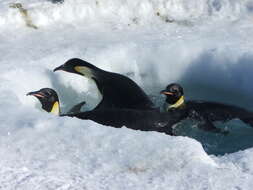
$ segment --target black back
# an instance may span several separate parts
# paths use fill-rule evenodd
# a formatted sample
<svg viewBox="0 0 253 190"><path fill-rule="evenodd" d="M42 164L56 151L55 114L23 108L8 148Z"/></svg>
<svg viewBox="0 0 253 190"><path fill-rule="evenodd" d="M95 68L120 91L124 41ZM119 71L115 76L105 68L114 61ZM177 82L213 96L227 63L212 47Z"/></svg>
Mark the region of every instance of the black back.
<svg viewBox="0 0 253 190"><path fill-rule="evenodd" d="M239 119L247 123L249 123L245 121L253 120L253 114L252 112L242 108L236 106L223 104L214 102L208 102L192 101L188 101L185 106L189 115L188 116L199 120L202 118L207 118L210 122L217 121L224 121L222 122L228 121L234 119Z"/></svg>
<svg viewBox="0 0 253 190"><path fill-rule="evenodd" d="M118 128L125 126L132 129L146 131L153 131L162 132L173 136L172 126L182 119L180 114L176 113L161 113L157 111L153 110L144 110L122 109L102 109L100 110L94 110L80 113L68 114L61 115L64 116L76 117L80 119L89 119L101 124Z"/></svg>
<svg viewBox="0 0 253 190"><path fill-rule="evenodd" d="M147 95L134 81L127 77L123 75L115 73L105 71L101 70L97 70L99 71L94 71L95 77L93 78L100 92L103 96L102 100L98 106L94 109L103 109L114 108L135 109L154 109L154 105Z"/></svg>

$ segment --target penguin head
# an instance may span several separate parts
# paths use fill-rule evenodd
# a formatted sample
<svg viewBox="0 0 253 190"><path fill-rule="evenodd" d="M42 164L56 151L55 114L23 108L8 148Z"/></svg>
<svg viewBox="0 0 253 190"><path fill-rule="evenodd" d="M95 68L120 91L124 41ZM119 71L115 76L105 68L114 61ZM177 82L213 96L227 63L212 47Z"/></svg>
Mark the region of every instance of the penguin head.
<svg viewBox="0 0 253 190"><path fill-rule="evenodd" d="M27 93L27 95L31 95L37 98L40 102L42 106L42 110L43 109L48 112L58 115L60 114L60 108L58 96L55 90L48 88L43 88L37 91Z"/></svg>
<svg viewBox="0 0 253 190"><path fill-rule="evenodd" d="M88 78L92 78L94 75L94 71L99 70L98 68L91 64L83 60L77 58L73 58L69 60L62 65L58 67L53 70L54 72L60 70L68 72L77 74L88 77Z"/></svg>
<svg viewBox="0 0 253 190"><path fill-rule="evenodd" d="M172 105L177 103L183 96L184 94L182 86L180 86L180 85L176 83L171 83L173 84L169 84L166 88L166 89L161 91L160 93L166 95L166 101L167 103Z"/></svg>

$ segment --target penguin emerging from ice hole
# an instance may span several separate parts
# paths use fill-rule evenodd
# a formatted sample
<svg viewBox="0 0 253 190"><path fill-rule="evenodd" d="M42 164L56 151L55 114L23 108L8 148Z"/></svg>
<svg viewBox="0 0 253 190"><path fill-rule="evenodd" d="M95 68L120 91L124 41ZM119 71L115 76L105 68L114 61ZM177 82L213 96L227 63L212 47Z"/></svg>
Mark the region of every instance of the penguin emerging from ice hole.
<svg viewBox="0 0 253 190"><path fill-rule="evenodd" d="M88 120L92 120L100 124L113 127L120 128L124 126L132 129L146 131L155 131L164 133L170 135L174 135L172 131L172 126L178 121L182 119L177 117L182 115L175 114L171 113L161 113L156 110L144 110L113 108L95 109L91 111L80 112L81 107L85 104L85 101L75 106L66 114L61 114L60 109L60 104L59 99L57 93L52 89L48 88L44 88L38 91L30 92L26 95L31 95L36 97L40 102L42 104L42 108L46 111L60 116L64 116L75 117L81 119Z"/></svg>
<svg viewBox="0 0 253 190"><path fill-rule="evenodd" d="M102 96L102 100L95 109L106 108L106 109L111 108L137 109L147 110L151 110L155 109L154 105L150 99L147 95L134 81L127 77L123 75L116 73L105 71L83 60L76 58L72 58L62 65L54 69L54 71L60 70L81 75L88 78L93 80L95 82L98 89Z"/></svg>
<svg viewBox="0 0 253 190"><path fill-rule="evenodd" d="M223 104L214 102L198 101L184 101L184 94L183 87L175 83L167 85L166 89L161 91L161 95L162 94L166 95L166 111L169 113L177 113L179 114L178 118L185 119L190 119L199 121L198 127L205 130L213 132L222 133L228 133L228 131L225 131L219 128L216 128L213 122L217 121L226 122L233 119L239 119L245 123L253 127L253 112L247 110L236 106Z"/></svg>
<svg viewBox="0 0 253 190"><path fill-rule="evenodd" d="M42 109L50 113L57 115L61 115L60 102L58 96L58 94L53 89L47 88L43 88L38 91L31 92L27 93L27 97L31 95L37 98L40 102L42 106ZM80 112L81 109L84 104L86 104L86 102L84 101L76 105L71 108L67 113L67 114L76 113Z"/></svg>

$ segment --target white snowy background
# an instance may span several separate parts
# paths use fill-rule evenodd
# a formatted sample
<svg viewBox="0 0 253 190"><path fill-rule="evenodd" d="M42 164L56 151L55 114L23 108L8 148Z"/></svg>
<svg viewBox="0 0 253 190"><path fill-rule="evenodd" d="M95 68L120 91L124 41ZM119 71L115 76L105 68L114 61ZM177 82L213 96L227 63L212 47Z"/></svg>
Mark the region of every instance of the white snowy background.
<svg viewBox="0 0 253 190"><path fill-rule="evenodd" d="M227 128L237 125L236 130L226 137L220 136L212 138L222 141L229 147L238 146L232 153L223 154L227 151L222 149L222 155L208 155L198 141L188 137L171 137L160 133L135 131L125 128L117 129L97 124L91 121L85 121L72 118L61 118L43 112L35 98L24 96L27 92L46 87L54 88L59 94L64 111L74 104L84 100L89 103L85 109L91 109L101 100L93 83L77 75L62 72L52 73L53 69L72 57L78 57L90 62L103 69L124 74L136 81L153 99L159 107L164 99L158 94L168 83L177 82L183 84L188 98L217 101L236 105L253 110L253 73L253 0L67 0L62 4L55 4L45 0L0 0L0 174L0 189L9 190L45 190L49 189L56 190L84 189L91 190L128 190L149 189L166 190L170 189L181 190L194 189L199 190L251 190L253 186L253 154L252 129L237 121L228 124ZM27 27L19 11L9 7L11 3L22 3L38 30ZM203 132L204 140L209 141L210 135Z"/></svg>

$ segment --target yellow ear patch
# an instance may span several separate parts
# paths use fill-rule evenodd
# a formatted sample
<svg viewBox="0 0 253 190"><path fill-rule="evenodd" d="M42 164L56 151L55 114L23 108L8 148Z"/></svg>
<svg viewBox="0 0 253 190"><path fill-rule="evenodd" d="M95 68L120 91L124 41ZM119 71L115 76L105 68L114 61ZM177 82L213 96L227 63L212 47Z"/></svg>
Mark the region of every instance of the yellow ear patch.
<svg viewBox="0 0 253 190"><path fill-rule="evenodd" d="M93 76L92 70L87 67L81 66L76 66L74 67L75 71L76 71L84 75L85 77L92 78Z"/></svg>
<svg viewBox="0 0 253 190"><path fill-rule="evenodd" d="M59 115L60 114L60 110L59 103L60 102L56 101L53 106L51 111L49 112L54 114L56 115Z"/></svg>

